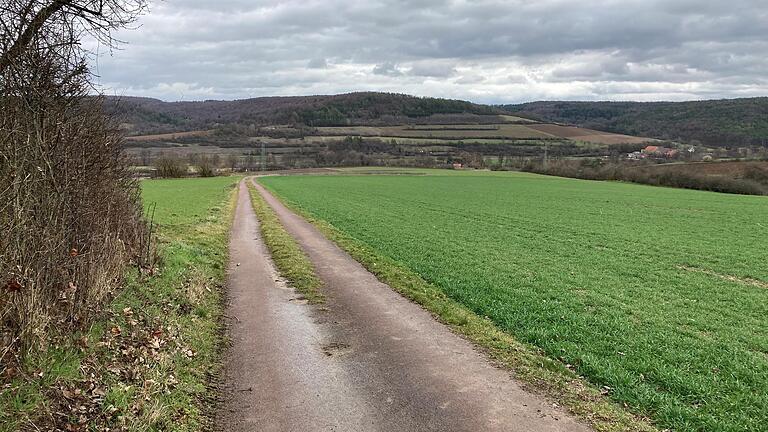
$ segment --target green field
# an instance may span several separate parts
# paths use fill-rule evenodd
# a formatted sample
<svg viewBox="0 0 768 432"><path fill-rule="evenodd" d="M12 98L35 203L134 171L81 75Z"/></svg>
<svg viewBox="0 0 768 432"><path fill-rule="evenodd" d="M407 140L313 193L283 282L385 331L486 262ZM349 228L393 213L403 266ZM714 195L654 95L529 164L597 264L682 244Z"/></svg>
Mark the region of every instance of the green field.
<svg viewBox="0 0 768 432"><path fill-rule="evenodd" d="M269 177L259 180L289 203L416 273L454 299L526 343L567 364L614 399L639 414L650 417L659 427L683 431L765 431L768 418L768 253L768 199L605 182L592 182L515 173L445 173L421 170L422 175Z"/></svg>

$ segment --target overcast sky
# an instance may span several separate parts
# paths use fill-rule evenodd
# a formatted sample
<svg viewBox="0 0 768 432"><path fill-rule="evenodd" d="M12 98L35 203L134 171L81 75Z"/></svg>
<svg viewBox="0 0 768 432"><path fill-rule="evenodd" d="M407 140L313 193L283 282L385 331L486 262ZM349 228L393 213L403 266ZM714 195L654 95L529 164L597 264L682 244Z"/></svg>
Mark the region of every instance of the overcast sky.
<svg viewBox="0 0 768 432"><path fill-rule="evenodd" d="M106 94L148 96L166 100L235 99L261 96L327 94L369 90L463 99L486 103L518 102L547 99L590 100L678 100L768 96L768 7L765 0L593 0L470 1L400 0L356 1L168 0L153 2L150 13L140 19L138 29L121 32L122 49L109 54L102 48L94 67Z"/></svg>

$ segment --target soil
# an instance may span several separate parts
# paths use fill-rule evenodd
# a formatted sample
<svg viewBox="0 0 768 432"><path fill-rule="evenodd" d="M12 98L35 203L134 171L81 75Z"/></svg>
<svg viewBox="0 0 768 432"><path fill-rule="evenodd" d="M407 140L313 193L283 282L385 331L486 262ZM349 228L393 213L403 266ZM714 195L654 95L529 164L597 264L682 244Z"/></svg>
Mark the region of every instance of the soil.
<svg viewBox="0 0 768 432"><path fill-rule="evenodd" d="M579 141L589 142L608 145L615 144L636 144L654 141L653 139L597 131L578 127L557 125L553 124L537 124L526 126L532 129L554 136Z"/></svg>

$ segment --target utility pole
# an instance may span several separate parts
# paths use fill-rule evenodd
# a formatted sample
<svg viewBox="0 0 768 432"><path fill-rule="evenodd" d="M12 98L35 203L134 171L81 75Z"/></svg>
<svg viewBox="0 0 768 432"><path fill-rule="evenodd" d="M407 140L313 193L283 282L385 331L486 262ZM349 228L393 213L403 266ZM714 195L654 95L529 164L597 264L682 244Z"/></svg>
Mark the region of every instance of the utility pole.
<svg viewBox="0 0 768 432"><path fill-rule="evenodd" d="M544 171L547 171L548 169L548 144L545 140L544 149L544 154L543 167Z"/></svg>
<svg viewBox="0 0 768 432"><path fill-rule="evenodd" d="M262 172L267 170L266 163L266 153L265 144L263 141L261 144L261 168Z"/></svg>

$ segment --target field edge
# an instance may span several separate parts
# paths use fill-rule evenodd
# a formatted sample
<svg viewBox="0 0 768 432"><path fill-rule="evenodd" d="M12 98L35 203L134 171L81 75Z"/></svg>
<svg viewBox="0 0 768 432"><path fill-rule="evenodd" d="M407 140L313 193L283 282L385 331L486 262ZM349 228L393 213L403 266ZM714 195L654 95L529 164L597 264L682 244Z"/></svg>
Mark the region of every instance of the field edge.
<svg viewBox="0 0 768 432"><path fill-rule="evenodd" d="M448 297L438 288L424 280L416 273L396 262L377 253L362 242L345 234L324 220L316 218L298 204L288 201L263 182L258 182L263 186L287 207L302 217L379 279L397 292L426 309L440 322L484 352L495 365L508 370L529 389L541 394L567 409L580 420L592 426L598 432L625 432L632 431L659 432L647 417L632 412L626 407L622 407L602 394L601 390L559 362L544 355L540 350L522 343L509 334L501 330L488 319L480 316Z"/></svg>
<svg viewBox="0 0 768 432"><path fill-rule="evenodd" d="M100 312L101 317L81 332L59 337L51 347L31 358L27 367L33 370L0 391L0 431L31 430L109 430L141 431L158 429L180 431L214 430L214 417L224 350L228 342L225 321L227 247L237 196L231 186L225 186L217 197L193 223L167 223L156 219L158 256L157 268L141 274L127 266L123 288Z"/></svg>

